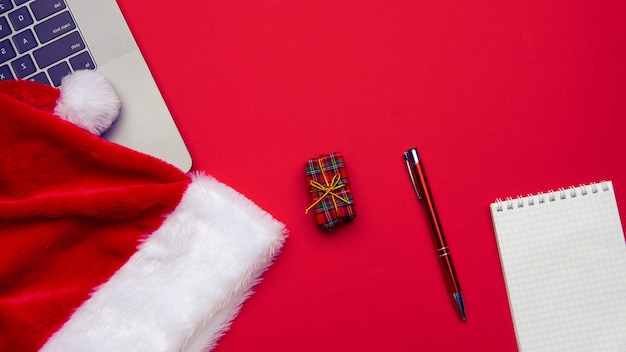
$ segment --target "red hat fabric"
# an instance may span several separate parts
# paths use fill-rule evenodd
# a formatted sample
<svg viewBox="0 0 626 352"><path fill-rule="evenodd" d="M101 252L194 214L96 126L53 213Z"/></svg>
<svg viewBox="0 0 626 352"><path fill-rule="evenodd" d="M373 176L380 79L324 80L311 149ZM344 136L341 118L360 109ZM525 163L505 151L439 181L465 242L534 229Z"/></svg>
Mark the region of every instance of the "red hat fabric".
<svg viewBox="0 0 626 352"><path fill-rule="evenodd" d="M0 351L204 351L213 347L235 316L250 290L281 248L287 232L283 225L244 196L214 178L201 174L187 175L169 164L102 139L55 115L63 94L54 88L27 81L0 81L0 262Z"/></svg>

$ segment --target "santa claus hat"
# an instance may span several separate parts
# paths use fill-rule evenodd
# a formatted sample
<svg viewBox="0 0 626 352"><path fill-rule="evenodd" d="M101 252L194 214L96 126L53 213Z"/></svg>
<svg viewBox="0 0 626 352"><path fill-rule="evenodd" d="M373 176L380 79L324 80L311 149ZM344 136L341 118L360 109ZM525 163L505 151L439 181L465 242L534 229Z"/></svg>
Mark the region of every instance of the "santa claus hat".
<svg viewBox="0 0 626 352"><path fill-rule="evenodd" d="M86 71L75 73L66 78L59 89L27 81L0 81L0 273L0 351L203 351L213 347L282 245L286 232L285 226L239 193L213 178L202 174L187 175L169 164L109 142L97 136L109 127L119 111L119 99L100 75Z"/></svg>

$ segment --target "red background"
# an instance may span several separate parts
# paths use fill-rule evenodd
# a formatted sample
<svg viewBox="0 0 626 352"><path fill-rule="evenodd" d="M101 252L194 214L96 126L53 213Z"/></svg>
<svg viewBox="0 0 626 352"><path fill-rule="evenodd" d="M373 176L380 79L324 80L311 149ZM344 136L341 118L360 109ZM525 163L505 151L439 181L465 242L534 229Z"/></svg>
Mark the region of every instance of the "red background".
<svg viewBox="0 0 626 352"><path fill-rule="evenodd" d="M608 179L613 180L622 219L626 219L626 71L626 4L622 1L325 1L186 1L179 7L146 0L118 0L194 158L194 170L204 170L243 193L287 225L291 233L282 252L215 351L516 351L516 343L488 205L496 199ZM331 234L320 232L304 209L310 204L302 166L308 158L335 151L344 152L359 217ZM415 199L401 154L414 145L419 148L466 299L468 321L459 320L446 293L423 210Z"/></svg>

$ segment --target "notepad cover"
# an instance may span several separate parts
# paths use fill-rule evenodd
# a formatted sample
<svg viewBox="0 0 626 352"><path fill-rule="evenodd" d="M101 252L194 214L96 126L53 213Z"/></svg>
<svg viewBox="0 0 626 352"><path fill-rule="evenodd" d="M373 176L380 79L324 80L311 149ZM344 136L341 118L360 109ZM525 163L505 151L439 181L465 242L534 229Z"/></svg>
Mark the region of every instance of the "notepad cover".
<svg viewBox="0 0 626 352"><path fill-rule="evenodd" d="M612 183L608 181L556 191L493 202L490 207L517 340L520 351L626 351L626 246Z"/></svg>

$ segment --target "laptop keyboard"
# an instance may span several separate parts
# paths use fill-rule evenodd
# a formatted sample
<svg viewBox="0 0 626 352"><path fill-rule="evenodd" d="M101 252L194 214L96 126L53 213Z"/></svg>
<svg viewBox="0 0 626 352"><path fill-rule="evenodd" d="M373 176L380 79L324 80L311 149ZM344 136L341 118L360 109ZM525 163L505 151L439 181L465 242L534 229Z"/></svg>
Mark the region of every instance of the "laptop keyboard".
<svg viewBox="0 0 626 352"><path fill-rule="evenodd" d="M0 0L0 80L21 79L27 79L58 87L62 78L72 71L84 69L95 69L96 65L83 39L67 5L63 0Z"/></svg>

